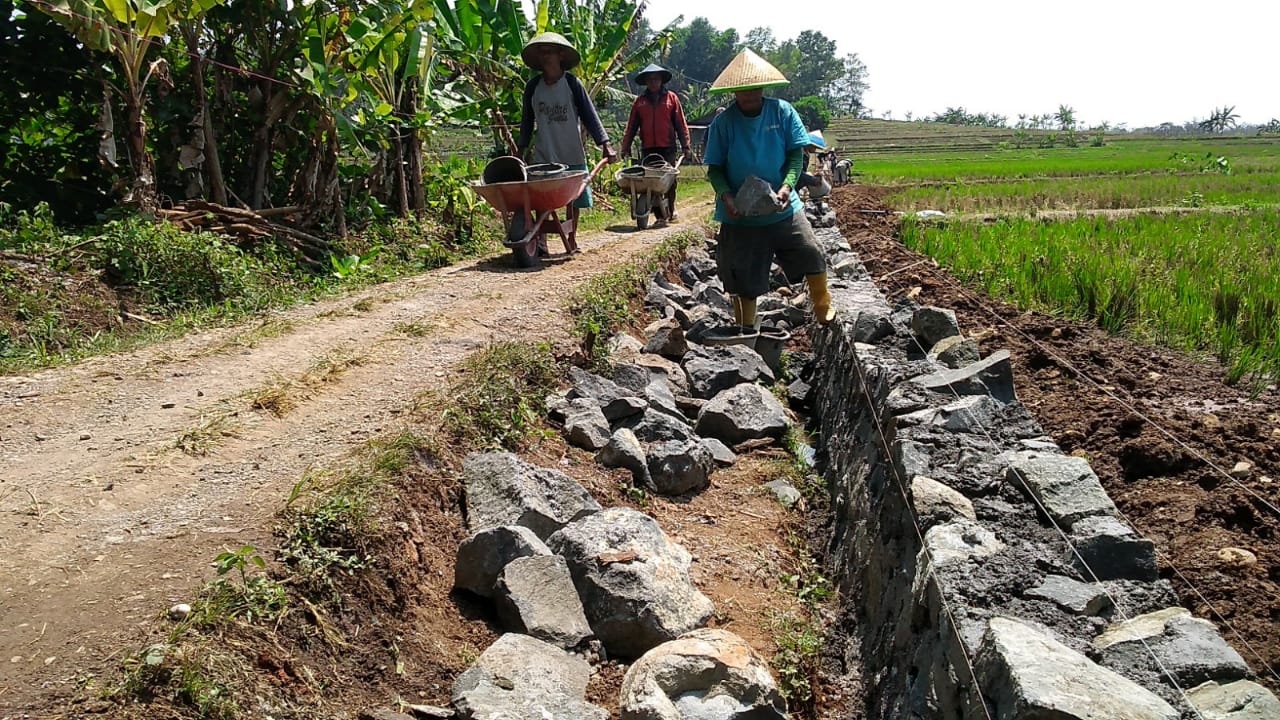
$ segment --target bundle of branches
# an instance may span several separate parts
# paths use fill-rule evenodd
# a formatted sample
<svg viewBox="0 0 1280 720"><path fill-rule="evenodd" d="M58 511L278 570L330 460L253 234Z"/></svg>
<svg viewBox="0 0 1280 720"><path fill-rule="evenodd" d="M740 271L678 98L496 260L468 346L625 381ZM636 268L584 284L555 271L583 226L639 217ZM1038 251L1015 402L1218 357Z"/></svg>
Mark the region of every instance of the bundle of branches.
<svg viewBox="0 0 1280 720"><path fill-rule="evenodd" d="M328 257L335 250L329 241L285 224L281 221L273 222L271 218L281 218L300 213L304 208L297 206L264 209L256 211L226 206L202 200L191 199L168 208L156 210L156 216L185 230L214 232L230 237L243 247L255 245L265 240L273 241L295 252L305 263L316 266L327 266Z"/></svg>

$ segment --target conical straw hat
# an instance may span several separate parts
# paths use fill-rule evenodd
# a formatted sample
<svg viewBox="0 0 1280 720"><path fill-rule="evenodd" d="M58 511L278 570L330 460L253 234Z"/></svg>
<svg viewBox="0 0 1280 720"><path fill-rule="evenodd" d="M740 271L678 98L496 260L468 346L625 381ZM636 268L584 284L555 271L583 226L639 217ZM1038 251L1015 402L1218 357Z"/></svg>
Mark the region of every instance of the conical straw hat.
<svg viewBox="0 0 1280 720"><path fill-rule="evenodd" d="M713 93L725 93L790 84L778 69L750 49L743 49L717 77L708 92Z"/></svg>
<svg viewBox="0 0 1280 720"><path fill-rule="evenodd" d="M545 32L531 39L524 47L522 51L522 58L527 66L535 70L542 70L540 47L548 45L560 47L564 53L562 68L566 72L576 67L580 62L580 54L563 35L553 32Z"/></svg>

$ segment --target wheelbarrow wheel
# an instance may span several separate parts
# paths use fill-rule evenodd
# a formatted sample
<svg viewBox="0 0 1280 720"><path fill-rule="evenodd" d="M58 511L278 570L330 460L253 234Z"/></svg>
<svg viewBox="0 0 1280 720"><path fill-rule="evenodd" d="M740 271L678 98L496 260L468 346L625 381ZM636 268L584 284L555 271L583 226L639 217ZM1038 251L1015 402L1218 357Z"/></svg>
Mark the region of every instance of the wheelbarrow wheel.
<svg viewBox="0 0 1280 720"><path fill-rule="evenodd" d="M524 243L515 244L511 246L515 266L519 268L529 268L536 267L540 264L537 254L537 236ZM514 242L520 239L525 235L526 219L524 213L516 213L507 234L508 242Z"/></svg>
<svg viewBox="0 0 1280 720"><path fill-rule="evenodd" d="M636 218L636 223L638 230L643 230L648 228L650 221L650 214L646 214Z"/></svg>

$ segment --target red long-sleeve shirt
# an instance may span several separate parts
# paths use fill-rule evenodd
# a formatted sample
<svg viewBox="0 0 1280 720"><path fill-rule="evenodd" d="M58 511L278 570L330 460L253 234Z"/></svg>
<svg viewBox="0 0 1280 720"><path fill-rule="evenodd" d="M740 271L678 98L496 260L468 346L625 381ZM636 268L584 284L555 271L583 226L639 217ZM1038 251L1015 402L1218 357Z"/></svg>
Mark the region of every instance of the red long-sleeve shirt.
<svg viewBox="0 0 1280 720"><path fill-rule="evenodd" d="M690 147L690 136L682 106L676 93L663 88L656 97L647 92L641 94L634 101L622 141L622 149L628 150L638 130L640 136L641 148L664 148L675 147L678 140L683 151L687 153Z"/></svg>

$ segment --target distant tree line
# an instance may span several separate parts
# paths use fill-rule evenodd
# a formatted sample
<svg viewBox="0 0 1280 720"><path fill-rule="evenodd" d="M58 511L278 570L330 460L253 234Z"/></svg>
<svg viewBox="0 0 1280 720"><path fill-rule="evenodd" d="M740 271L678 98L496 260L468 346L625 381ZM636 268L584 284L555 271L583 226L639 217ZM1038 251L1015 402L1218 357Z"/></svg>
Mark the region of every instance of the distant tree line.
<svg viewBox="0 0 1280 720"><path fill-rule="evenodd" d="M805 30L793 39L778 40L769 28L756 27L741 36L735 28L717 29L705 17L697 17L687 25L673 28L669 44L661 62L675 74L670 87L685 96L686 114L693 118L707 115L726 102L725 98L706 94L707 87L740 51L748 47L776 66L789 80L791 84L770 90L770 95L792 102L810 129L822 129L828 125L833 115L861 115L864 94L867 89L867 68L855 53L839 54L835 41L816 30ZM642 25L632 42L644 43L646 27Z"/></svg>

